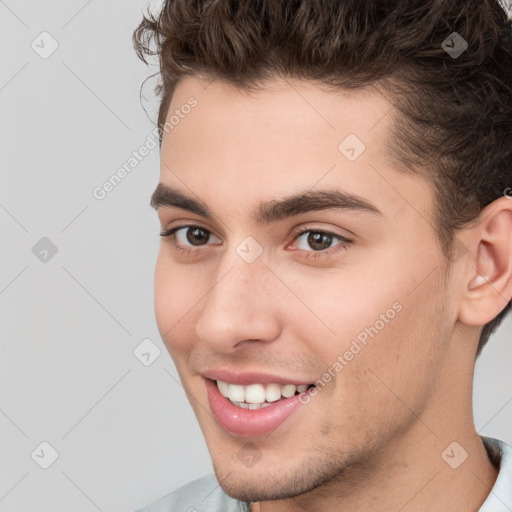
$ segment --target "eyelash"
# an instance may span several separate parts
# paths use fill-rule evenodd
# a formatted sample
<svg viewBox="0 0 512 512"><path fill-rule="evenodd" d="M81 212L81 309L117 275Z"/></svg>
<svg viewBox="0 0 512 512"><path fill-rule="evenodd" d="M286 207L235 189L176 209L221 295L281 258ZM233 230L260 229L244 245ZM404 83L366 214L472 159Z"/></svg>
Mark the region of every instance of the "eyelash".
<svg viewBox="0 0 512 512"><path fill-rule="evenodd" d="M317 251L302 251L305 253L300 257L309 258L327 257L342 250L346 250L352 241L344 237L333 232L321 229L307 228L292 233L292 243L306 233L319 233L325 235L332 236L332 238L338 240L340 243L328 249ZM211 231L198 225L189 225L177 226L160 233L160 237L171 237L173 249L185 255L194 255L201 252L202 248L197 248L193 249L185 248L176 242L174 234L178 231L185 228L198 228L211 234Z"/></svg>

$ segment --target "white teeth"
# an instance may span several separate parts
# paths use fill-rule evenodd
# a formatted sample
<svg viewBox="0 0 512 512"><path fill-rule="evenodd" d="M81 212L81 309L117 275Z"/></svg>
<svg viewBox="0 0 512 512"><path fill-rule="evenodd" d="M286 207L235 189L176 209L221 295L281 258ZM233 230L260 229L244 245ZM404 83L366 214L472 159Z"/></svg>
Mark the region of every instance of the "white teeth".
<svg viewBox="0 0 512 512"><path fill-rule="evenodd" d="M270 403L280 400L282 397L287 398L294 396L296 392L303 392L310 386L302 385L297 386L292 384L282 385L273 383L265 385L259 384L253 384L245 386L218 381L216 381L219 390L222 395L240 407L252 409L258 409L270 405Z"/></svg>
<svg viewBox="0 0 512 512"><path fill-rule="evenodd" d="M295 393L297 388L295 387L297 386L293 385L289 384L282 387L281 392L282 395L286 398L292 397Z"/></svg>
<svg viewBox="0 0 512 512"><path fill-rule="evenodd" d="M225 382L219 381L217 381L217 383L219 390L224 397L228 397L228 390L229 384Z"/></svg>
<svg viewBox="0 0 512 512"><path fill-rule="evenodd" d="M239 407L246 409L248 409L250 404L243 402L232 402Z"/></svg>
<svg viewBox="0 0 512 512"><path fill-rule="evenodd" d="M260 384L254 384L246 386L245 391L245 400L247 403L258 404L265 402L265 388Z"/></svg>
<svg viewBox="0 0 512 512"><path fill-rule="evenodd" d="M267 402L273 402L279 400L281 397L281 388L282 387L277 384L268 384L265 390L265 398Z"/></svg>
<svg viewBox="0 0 512 512"><path fill-rule="evenodd" d="M248 405L248 409L253 409L251 410L258 409L267 407L272 404L268 403L265 402L260 404L250 403L246 405Z"/></svg>
<svg viewBox="0 0 512 512"><path fill-rule="evenodd" d="M244 387L240 385L232 384L228 384L228 398L233 402L243 402L245 398Z"/></svg>
<svg viewBox="0 0 512 512"><path fill-rule="evenodd" d="M229 396L229 384L225 382L220 381L216 381L217 385L218 388L221 394L226 398L230 397Z"/></svg>

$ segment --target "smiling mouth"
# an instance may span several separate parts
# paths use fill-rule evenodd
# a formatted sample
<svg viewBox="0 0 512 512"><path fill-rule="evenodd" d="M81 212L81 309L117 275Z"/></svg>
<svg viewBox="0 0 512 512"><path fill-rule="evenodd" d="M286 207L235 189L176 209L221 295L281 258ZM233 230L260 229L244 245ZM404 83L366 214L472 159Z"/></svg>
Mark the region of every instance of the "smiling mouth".
<svg viewBox="0 0 512 512"><path fill-rule="evenodd" d="M293 384L288 384L282 385L274 383L266 384L258 384L258 383L247 385L234 384L216 380L215 382L220 393L232 403L238 407L252 410L261 409L269 406L273 403L285 399L290 398L303 392L310 388L316 386L313 384L305 384L297 386Z"/></svg>

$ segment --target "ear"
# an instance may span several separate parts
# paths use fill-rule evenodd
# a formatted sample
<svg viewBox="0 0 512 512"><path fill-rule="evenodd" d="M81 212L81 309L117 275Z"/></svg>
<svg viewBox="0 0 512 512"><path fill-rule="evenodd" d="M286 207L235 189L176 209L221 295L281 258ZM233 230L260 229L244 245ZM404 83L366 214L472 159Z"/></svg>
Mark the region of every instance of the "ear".
<svg viewBox="0 0 512 512"><path fill-rule="evenodd" d="M484 208L480 214L475 227L471 228L470 242L468 249L469 260L464 277L464 287L460 304L458 320L465 324L483 326L497 316L506 306L512 296L512 198L505 196L496 200Z"/></svg>

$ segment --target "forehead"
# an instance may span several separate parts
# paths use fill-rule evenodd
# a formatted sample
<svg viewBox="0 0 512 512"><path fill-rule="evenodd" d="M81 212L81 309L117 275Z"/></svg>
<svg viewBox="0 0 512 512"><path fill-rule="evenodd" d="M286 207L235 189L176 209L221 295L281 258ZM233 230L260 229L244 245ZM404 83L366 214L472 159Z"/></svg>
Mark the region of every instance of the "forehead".
<svg viewBox="0 0 512 512"><path fill-rule="evenodd" d="M319 187L334 186L371 199L383 211L393 209L397 215L415 203L418 211L429 212L433 195L428 183L414 173L404 173L391 158L386 145L395 121L396 110L374 87L351 91L330 89L313 82L282 79L268 82L259 90L250 92L220 81L209 82L188 76L177 85L171 102L167 119L174 116L180 120L163 136L161 181L180 187L190 188L200 195L212 197L212 191L219 200L233 199L233 194L249 199L258 195L260 200ZM183 107L195 103L193 108Z"/></svg>
<svg viewBox="0 0 512 512"><path fill-rule="evenodd" d="M291 132L296 133L300 130L304 138L308 132L348 130L355 133L364 133L373 132L373 138L388 132L391 124L393 107L375 85L356 90L336 89L319 82L284 78L278 78L261 83L253 90L248 90L220 80L207 81L196 77L186 77L178 83L171 100L168 117L183 107L191 97L196 98L198 105L193 110L194 117L206 117L215 114L215 121L221 125L225 122L245 126L249 123L261 131L271 132L283 127L296 129ZM374 129L387 119L379 130Z"/></svg>

